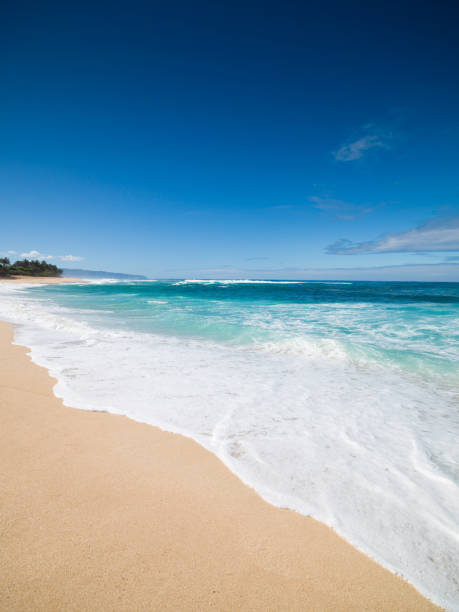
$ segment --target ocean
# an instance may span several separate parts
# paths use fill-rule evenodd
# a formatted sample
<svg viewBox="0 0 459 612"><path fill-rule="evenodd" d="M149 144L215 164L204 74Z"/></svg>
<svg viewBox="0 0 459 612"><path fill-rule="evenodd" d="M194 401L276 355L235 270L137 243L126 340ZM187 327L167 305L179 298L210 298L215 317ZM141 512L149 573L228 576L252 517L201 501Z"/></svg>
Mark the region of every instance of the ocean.
<svg viewBox="0 0 459 612"><path fill-rule="evenodd" d="M78 284L39 286L1 285L0 290L0 319L16 322L16 342L30 347L33 361L48 368L57 381L55 393L71 407L115 413L191 437L218 456L241 480L252 487L268 502L320 519L362 551L410 582L429 598L449 610L459 610L459 283L430 283L177 280L165 281L100 281Z"/></svg>

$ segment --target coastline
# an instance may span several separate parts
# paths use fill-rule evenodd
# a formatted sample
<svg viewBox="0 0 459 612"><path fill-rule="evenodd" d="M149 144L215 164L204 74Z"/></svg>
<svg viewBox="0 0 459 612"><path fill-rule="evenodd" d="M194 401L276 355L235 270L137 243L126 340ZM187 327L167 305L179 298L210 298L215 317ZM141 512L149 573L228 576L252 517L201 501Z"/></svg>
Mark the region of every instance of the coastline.
<svg viewBox="0 0 459 612"><path fill-rule="evenodd" d="M440 610L408 584L352 547L328 527L310 518L271 506L238 479L215 456L190 439L112 414L81 411L64 406L53 394L53 380L45 369L32 363L24 347L12 345L13 325L0 323L1 366L0 373L2 436L1 459L4 470L1 529L3 536L0 569L4 585L0 594L0 610L139 610L156 609L279 610Z"/></svg>

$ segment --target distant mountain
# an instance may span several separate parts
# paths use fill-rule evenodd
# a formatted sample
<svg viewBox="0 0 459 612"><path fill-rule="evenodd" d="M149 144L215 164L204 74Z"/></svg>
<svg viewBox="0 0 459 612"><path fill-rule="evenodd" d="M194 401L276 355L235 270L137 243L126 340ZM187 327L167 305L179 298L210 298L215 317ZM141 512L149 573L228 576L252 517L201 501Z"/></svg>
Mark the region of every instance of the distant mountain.
<svg viewBox="0 0 459 612"><path fill-rule="evenodd" d="M91 279L110 278L122 280L147 280L147 277L140 275L136 275L103 271L99 271L79 269L63 269L62 277L86 278Z"/></svg>

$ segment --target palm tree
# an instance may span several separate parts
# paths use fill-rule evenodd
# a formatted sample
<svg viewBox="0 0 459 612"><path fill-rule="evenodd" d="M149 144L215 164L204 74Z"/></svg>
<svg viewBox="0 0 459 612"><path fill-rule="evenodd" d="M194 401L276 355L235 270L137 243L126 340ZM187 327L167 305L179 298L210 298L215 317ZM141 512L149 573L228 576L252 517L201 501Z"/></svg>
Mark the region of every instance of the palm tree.
<svg viewBox="0 0 459 612"><path fill-rule="evenodd" d="M0 258L0 276L5 276L7 275L9 270L8 267L10 263L10 260L6 257L2 258Z"/></svg>

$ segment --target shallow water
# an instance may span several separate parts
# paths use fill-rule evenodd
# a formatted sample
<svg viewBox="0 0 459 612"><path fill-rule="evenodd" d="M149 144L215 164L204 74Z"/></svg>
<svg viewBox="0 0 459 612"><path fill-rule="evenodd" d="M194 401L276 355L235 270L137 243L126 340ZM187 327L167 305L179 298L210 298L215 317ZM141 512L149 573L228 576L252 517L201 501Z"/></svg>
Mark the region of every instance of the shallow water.
<svg viewBox="0 0 459 612"><path fill-rule="evenodd" d="M459 394L459 283L405 283L242 281L191 281L95 282L89 284L20 288L9 286L0 289L0 317L19 323L16 340L31 347L34 360L47 367L58 380L56 391L70 406L125 414L135 419L191 436L220 457L235 473L271 503L310 515L327 523L363 551L406 578L430 598L451 610L459 610L459 476L458 472Z"/></svg>

